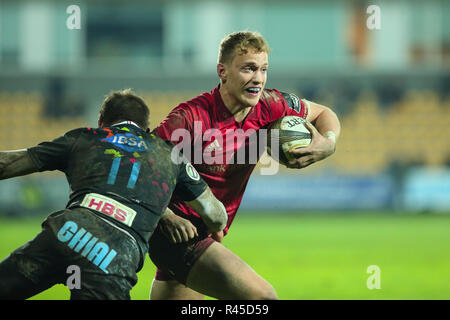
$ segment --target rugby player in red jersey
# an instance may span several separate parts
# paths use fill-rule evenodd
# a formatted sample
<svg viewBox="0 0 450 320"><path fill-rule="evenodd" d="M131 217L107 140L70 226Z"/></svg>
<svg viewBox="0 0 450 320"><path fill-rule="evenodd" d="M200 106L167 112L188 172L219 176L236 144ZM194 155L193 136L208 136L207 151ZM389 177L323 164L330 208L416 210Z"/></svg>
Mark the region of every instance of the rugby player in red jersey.
<svg viewBox="0 0 450 320"><path fill-rule="evenodd" d="M201 221L197 213L174 196L169 206L173 213L164 217L150 240L150 257L158 268L150 295L150 299L202 299L206 295L220 299L278 299L277 294L271 285L261 277L241 259L221 244L222 237L227 234L241 202L246 185L257 161L244 163L232 162L233 155L243 148L249 150L251 137L245 136L244 144L234 143L234 137L229 133L239 131L252 132L266 128L278 118L288 115L296 115L313 123L307 127L312 132L312 143L306 148L292 151L297 158L289 163L289 168L304 168L333 154L340 131L340 123L335 113L329 108L274 89L265 89L267 77L269 47L261 34L245 31L230 34L221 41L217 67L220 84L210 92L206 92L191 100L181 104L171 111L167 117L154 131L161 138L191 146L190 160L215 195L226 207L228 218L227 227L220 233L210 233ZM190 148L184 148L185 154Z"/></svg>

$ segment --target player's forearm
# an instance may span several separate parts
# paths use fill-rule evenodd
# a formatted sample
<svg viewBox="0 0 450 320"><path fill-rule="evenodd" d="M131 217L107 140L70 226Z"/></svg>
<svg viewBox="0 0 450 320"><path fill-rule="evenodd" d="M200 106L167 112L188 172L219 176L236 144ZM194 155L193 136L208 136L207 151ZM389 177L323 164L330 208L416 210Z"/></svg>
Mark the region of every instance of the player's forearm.
<svg viewBox="0 0 450 320"><path fill-rule="evenodd" d="M338 138L340 134L341 128L340 122L335 112L330 109L330 108L322 106L322 110L318 115L312 122L318 131L324 136L332 140L336 143Z"/></svg>
<svg viewBox="0 0 450 320"><path fill-rule="evenodd" d="M209 188L207 188L204 193L194 200L187 203L200 215L200 216L203 221L211 232L218 232L224 229L227 223L228 217L226 210L222 203L215 197Z"/></svg>
<svg viewBox="0 0 450 320"><path fill-rule="evenodd" d="M212 205L209 213L206 217L202 217L202 219L206 222L204 223L208 226L208 230L214 232L220 232L226 227L228 218L225 207L223 205L220 201L216 200L214 204Z"/></svg>
<svg viewBox="0 0 450 320"><path fill-rule="evenodd" d="M214 232L220 232L226 227L228 216L227 216L225 208L221 202L215 199L204 204L201 210L197 210L201 218L207 227L209 231Z"/></svg>
<svg viewBox="0 0 450 320"><path fill-rule="evenodd" d="M27 149L21 149L23 150L5 151L0 152L0 180L7 179L13 177L25 175L37 171L37 169L28 154Z"/></svg>

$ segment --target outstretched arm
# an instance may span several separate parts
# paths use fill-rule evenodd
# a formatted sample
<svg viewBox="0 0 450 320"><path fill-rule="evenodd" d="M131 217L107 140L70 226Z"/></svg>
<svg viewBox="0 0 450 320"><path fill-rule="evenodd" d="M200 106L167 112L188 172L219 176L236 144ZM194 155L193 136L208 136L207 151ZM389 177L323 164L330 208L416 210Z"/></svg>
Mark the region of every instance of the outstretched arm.
<svg viewBox="0 0 450 320"><path fill-rule="evenodd" d="M6 151L0 151L0 180L7 179L13 177L25 175L38 171L35 165L31 159L26 149L20 149L22 150Z"/></svg>
<svg viewBox="0 0 450 320"><path fill-rule="evenodd" d="M226 226L228 218L225 207L214 195L208 186L202 194L195 199L191 201L185 202L198 213L208 228L209 232L219 232L223 230Z"/></svg>
<svg viewBox="0 0 450 320"><path fill-rule="evenodd" d="M228 216L224 206L215 196L192 164L187 161L180 164L180 169L176 186L174 192L179 198L193 209L200 217L210 233L220 232L227 226ZM183 240L189 240L197 234L197 230L190 221L174 214L170 210L166 210L160 221L162 228L169 232L169 237L176 243ZM168 228L163 228L164 224Z"/></svg>
<svg viewBox="0 0 450 320"><path fill-rule="evenodd" d="M204 192L195 199L191 201L186 201L186 203L194 209L199 214L206 225L213 238L220 242L223 237L222 231L226 226L228 218L225 208L221 202L217 200L208 187ZM198 235L197 229L190 221L175 214L168 207L159 221L159 225L163 233L174 243L179 243L186 242Z"/></svg>

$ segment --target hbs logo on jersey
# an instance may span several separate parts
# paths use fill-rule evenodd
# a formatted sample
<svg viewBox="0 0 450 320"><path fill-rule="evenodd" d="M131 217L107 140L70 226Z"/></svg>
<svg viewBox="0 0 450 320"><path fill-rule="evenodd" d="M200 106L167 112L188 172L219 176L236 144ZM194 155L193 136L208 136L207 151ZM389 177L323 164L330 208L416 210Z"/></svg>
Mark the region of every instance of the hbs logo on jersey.
<svg viewBox="0 0 450 320"><path fill-rule="evenodd" d="M117 134L108 138L102 139L101 141L107 142L111 143L120 148L128 152L140 152L148 150L148 147L146 143L141 137L128 133L124 134Z"/></svg>

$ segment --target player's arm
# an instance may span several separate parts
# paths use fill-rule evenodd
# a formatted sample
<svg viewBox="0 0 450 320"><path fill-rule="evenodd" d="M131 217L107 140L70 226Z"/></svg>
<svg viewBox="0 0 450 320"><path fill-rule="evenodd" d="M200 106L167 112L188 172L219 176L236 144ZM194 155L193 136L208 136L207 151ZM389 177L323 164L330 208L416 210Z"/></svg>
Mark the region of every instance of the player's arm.
<svg viewBox="0 0 450 320"><path fill-rule="evenodd" d="M336 149L336 143L341 131L340 122L335 112L325 106L313 102L307 101L308 107L309 109L307 119L313 125L307 124L307 127L313 136L310 144L307 148L302 148L291 151L297 158L297 159L290 162L288 167L295 168L303 168L328 157L334 153Z"/></svg>
<svg viewBox="0 0 450 320"><path fill-rule="evenodd" d="M320 134L331 140L335 143L339 137L341 129L340 122L335 112L330 108L313 102L309 102L310 108L310 112L307 120L313 124Z"/></svg>
<svg viewBox="0 0 450 320"><path fill-rule="evenodd" d="M176 144L180 142L181 137L190 139L192 137L184 137L182 133L188 134L192 135L193 127L192 128L193 120L192 114L187 104L182 103L171 111L167 116L152 132L164 140L169 140Z"/></svg>
<svg viewBox="0 0 450 320"><path fill-rule="evenodd" d="M26 175L31 173L49 170L62 170L66 167L69 154L73 144L79 135L84 129L80 127L80 129L71 130L62 136L50 141L43 142L31 148L11 151L6 151L0 152L0 179L5 179L18 176Z"/></svg>
<svg viewBox="0 0 450 320"><path fill-rule="evenodd" d="M174 243L179 243L186 242L195 237L198 236L197 228L188 220L181 217L173 213L171 209L167 208L164 213L161 217L159 224L162 232Z"/></svg>
<svg viewBox="0 0 450 320"><path fill-rule="evenodd" d="M192 208L199 214L203 221L207 225L209 232L219 232L223 230L226 226L228 218L225 207L214 195L208 186L203 193L195 199L191 201L186 201L187 204Z"/></svg>
<svg viewBox="0 0 450 320"><path fill-rule="evenodd" d="M223 204L215 198L209 188L206 188L205 191L193 200L185 202L198 212L208 229L213 235L218 234L223 230L226 225L228 218ZM159 225L163 233L174 243L179 243L186 242L195 237L198 236L197 228L187 219L181 217L173 213L168 207L160 219ZM218 241L221 239L214 238Z"/></svg>
<svg viewBox="0 0 450 320"><path fill-rule="evenodd" d="M185 161L180 166L180 170L176 187L174 193L184 202L197 212L207 227L210 232L220 232L226 225L228 217L224 206L215 196L191 163Z"/></svg>
<svg viewBox="0 0 450 320"><path fill-rule="evenodd" d="M7 179L13 177L21 176L36 172L39 170L31 159L26 149L21 150L5 151L0 152L0 180Z"/></svg>

